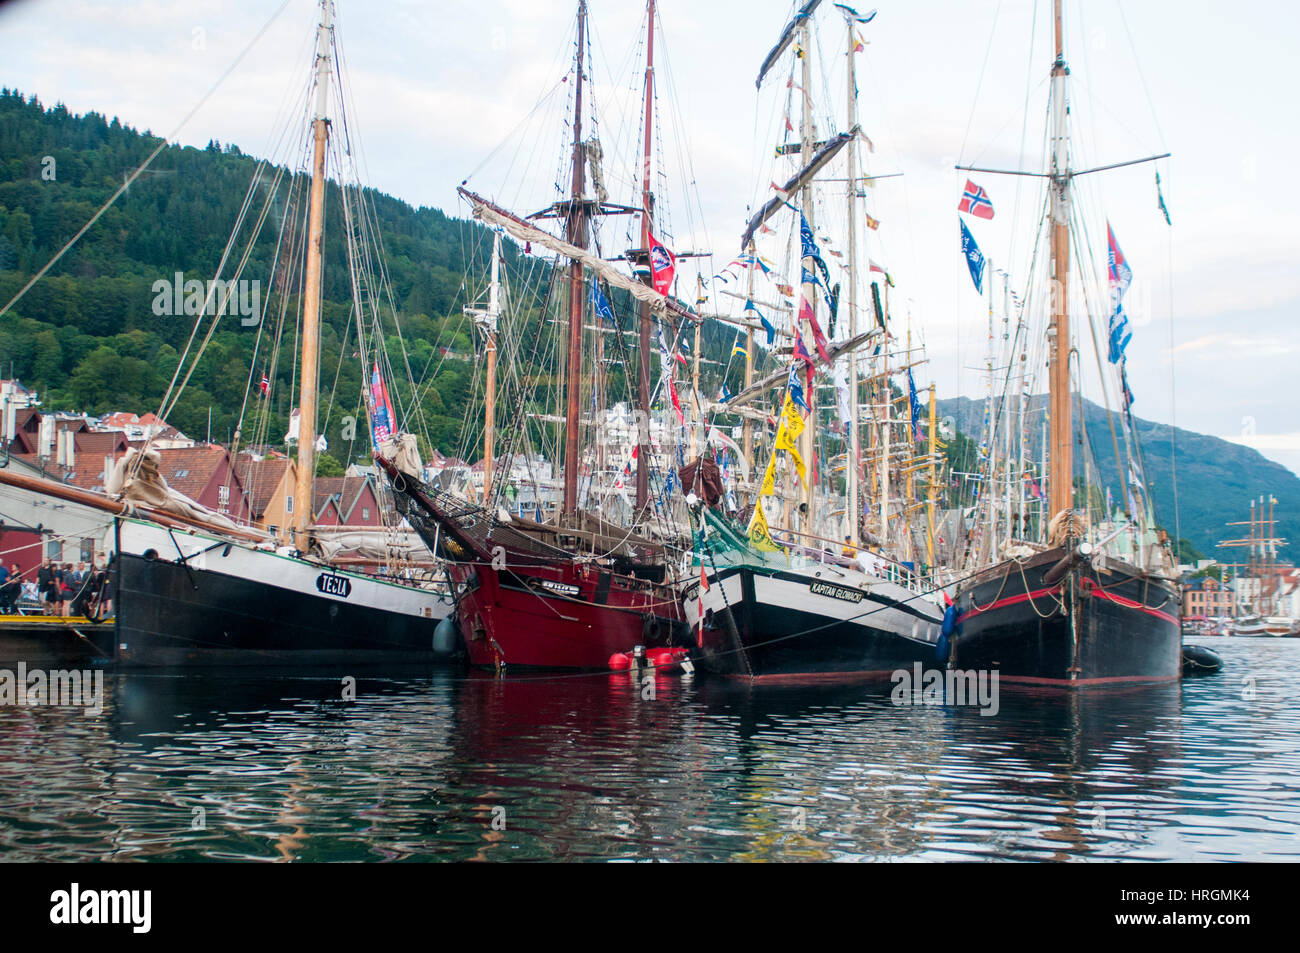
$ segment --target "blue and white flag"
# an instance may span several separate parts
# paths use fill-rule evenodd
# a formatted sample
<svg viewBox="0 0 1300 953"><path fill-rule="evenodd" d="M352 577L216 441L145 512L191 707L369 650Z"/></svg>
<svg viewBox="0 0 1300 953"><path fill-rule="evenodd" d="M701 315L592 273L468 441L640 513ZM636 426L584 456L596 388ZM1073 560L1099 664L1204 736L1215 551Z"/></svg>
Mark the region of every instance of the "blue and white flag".
<svg viewBox="0 0 1300 953"><path fill-rule="evenodd" d="M744 308L745 311L752 311L757 317L766 332L767 338L766 346L770 348L775 344L776 331L775 327L757 308L752 301L747 301Z"/></svg>
<svg viewBox="0 0 1300 953"><path fill-rule="evenodd" d="M911 368L907 371L909 391L909 398L912 420L913 438L914 442L920 442L923 438L922 426L921 421L926 412L919 399Z"/></svg>
<svg viewBox="0 0 1300 953"><path fill-rule="evenodd" d="M609 323L614 323L614 315L611 306L602 289L598 280L593 279L591 289L591 308L594 315Z"/></svg>
<svg viewBox="0 0 1300 953"><path fill-rule="evenodd" d="M986 262L985 257L978 247L965 222L959 219L961 233L962 253L966 259L971 276L978 293L982 294L982 278Z"/></svg>
<svg viewBox="0 0 1300 953"><path fill-rule="evenodd" d="M1122 301L1131 283L1132 271L1122 251L1119 247L1108 222L1108 281L1112 308L1109 324L1109 351L1108 358L1110 363L1118 363L1123 359L1125 349L1132 337L1129 327L1128 317L1122 305Z"/></svg>

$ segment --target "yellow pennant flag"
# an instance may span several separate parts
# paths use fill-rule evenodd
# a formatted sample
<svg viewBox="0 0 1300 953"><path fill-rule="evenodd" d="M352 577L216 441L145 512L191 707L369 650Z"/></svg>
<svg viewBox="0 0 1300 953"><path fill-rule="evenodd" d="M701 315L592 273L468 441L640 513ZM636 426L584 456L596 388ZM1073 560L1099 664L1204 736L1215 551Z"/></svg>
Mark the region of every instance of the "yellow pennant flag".
<svg viewBox="0 0 1300 953"><path fill-rule="evenodd" d="M802 485L807 486L806 473L804 461L796 448L791 445L787 451L795 466L797 475Z"/></svg>
<svg viewBox="0 0 1300 953"><path fill-rule="evenodd" d="M764 477L760 491L760 496L772 496L775 492L775 452L770 458Z"/></svg>
<svg viewBox="0 0 1300 953"><path fill-rule="evenodd" d="M775 449L787 452L794 463L800 482L806 485L805 469L804 462L797 448L797 441L807 425L793 401L787 396L780 425L775 440Z"/></svg>
<svg viewBox="0 0 1300 953"><path fill-rule="evenodd" d="M781 547L772 539L761 503L756 505L748 530L749 540L754 547L761 551L776 552L781 551Z"/></svg>

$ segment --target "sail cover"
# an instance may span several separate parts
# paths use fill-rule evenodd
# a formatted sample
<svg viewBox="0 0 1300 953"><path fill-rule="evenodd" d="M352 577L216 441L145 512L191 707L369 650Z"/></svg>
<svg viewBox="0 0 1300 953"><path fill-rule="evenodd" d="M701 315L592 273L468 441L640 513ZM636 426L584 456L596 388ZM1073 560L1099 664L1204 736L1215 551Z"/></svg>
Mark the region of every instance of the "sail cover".
<svg viewBox="0 0 1300 953"><path fill-rule="evenodd" d="M793 41L796 31L802 22L811 16L822 0L809 0L796 13L794 17L783 31L780 41L769 53L762 63L756 82L756 88L760 88L765 76L780 57Z"/></svg>
<svg viewBox="0 0 1300 953"><path fill-rule="evenodd" d="M852 138L860 133L860 127L855 125L850 131L838 135L831 139L813 155L812 159L783 185L780 191L786 196L799 190L829 163ZM749 222L742 237L741 248L742 254L746 251L755 233L787 203L783 195L777 195L770 199Z"/></svg>
<svg viewBox="0 0 1300 953"><path fill-rule="evenodd" d="M667 312L696 320L696 316L689 309L620 271L602 258L561 239L516 217L476 194L460 187L457 191L471 203L474 216L487 224L499 226L520 241L539 244L561 255L580 262L606 279L610 285L624 289L635 298L648 304L652 310L660 314Z"/></svg>
<svg viewBox="0 0 1300 953"><path fill-rule="evenodd" d="M789 374L788 365L772 373L736 394L725 404L729 410L748 403L765 392ZM880 329L872 329L838 344L832 344L827 350L831 364L841 355L854 350L881 333Z"/></svg>

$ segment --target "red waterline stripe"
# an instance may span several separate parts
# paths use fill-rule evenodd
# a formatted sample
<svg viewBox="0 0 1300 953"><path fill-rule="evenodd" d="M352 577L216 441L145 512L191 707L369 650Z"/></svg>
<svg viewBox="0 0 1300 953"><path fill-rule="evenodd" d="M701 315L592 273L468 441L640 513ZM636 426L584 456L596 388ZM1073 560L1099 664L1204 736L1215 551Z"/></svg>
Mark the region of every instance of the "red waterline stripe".
<svg viewBox="0 0 1300 953"><path fill-rule="evenodd" d="M1091 596L1105 599L1126 608L1135 609L1162 619L1173 624L1178 625L1177 618L1165 612L1146 606L1139 602L1108 592L1097 585L1084 589Z"/></svg>
<svg viewBox="0 0 1300 953"><path fill-rule="evenodd" d="M1162 682L1180 680L1181 673L1159 676L1117 676L1080 679L1070 679L1046 677L999 675L999 682L1041 685L1065 688L1117 683Z"/></svg>
<svg viewBox="0 0 1300 953"><path fill-rule="evenodd" d="M772 674L758 675L726 674L725 678L769 684L788 684L836 682L845 683L885 680L889 679L898 669L891 670L869 670L845 672L805 673Z"/></svg>

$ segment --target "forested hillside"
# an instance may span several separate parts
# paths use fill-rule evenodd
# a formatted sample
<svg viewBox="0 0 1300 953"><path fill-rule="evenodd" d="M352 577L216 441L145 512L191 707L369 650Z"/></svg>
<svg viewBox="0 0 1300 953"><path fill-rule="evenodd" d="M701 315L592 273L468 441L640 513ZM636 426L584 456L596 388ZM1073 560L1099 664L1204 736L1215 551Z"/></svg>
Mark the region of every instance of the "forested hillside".
<svg viewBox="0 0 1300 953"><path fill-rule="evenodd" d="M187 278L212 277L252 177L255 161L234 146L212 143L205 149L169 147L62 260L0 322L0 372L38 390L46 407L92 412L156 410L194 323L192 317L155 315L153 283L182 271ZM93 215L160 141L95 113L75 117L62 105L49 108L12 90L0 91L0 301L6 301ZM415 209L385 194L371 193L412 366L417 371L440 363L430 359L436 343L471 354L473 345L461 322L459 292L467 265L462 223L430 208ZM211 408L213 437L224 440L235 424L248 379L255 334L235 320L222 324L170 421L192 436L205 434ZM355 405L363 374L357 361L339 360L348 333L349 279L343 235L327 228L324 252L324 317L321 369L327 387L339 372L338 393ZM433 440L446 448L454 445L464 416L471 364L447 360L421 397ZM292 361L280 361L274 393L277 419L286 424L291 406ZM269 240L260 243L246 274L264 273L272 251ZM338 220L338 189L327 194L327 219ZM337 412L331 421L330 446L339 439Z"/></svg>

